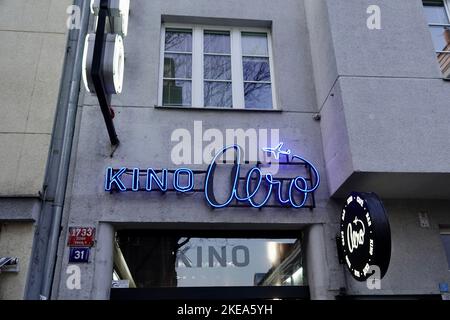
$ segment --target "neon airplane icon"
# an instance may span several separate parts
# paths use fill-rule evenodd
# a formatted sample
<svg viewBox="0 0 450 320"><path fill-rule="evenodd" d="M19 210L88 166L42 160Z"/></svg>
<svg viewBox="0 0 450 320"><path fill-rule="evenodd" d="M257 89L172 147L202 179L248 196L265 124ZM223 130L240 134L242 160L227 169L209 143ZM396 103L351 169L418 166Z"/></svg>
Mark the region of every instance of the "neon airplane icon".
<svg viewBox="0 0 450 320"><path fill-rule="evenodd" d="M291 150L289 149L284 151L282 148L284 144L282 141L276 148L263 148L263 151L267 152L270 154L271 152L278 161L280 154L286 155L290 155L291 154Z"/></svg>

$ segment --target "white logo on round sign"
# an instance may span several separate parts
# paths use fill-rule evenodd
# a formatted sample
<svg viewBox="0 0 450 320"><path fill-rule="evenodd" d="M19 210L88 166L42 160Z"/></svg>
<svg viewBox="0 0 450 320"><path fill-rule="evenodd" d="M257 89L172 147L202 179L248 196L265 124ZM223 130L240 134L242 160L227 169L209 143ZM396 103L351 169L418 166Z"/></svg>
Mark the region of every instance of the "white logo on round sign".
<svg viewBox="0 0 450 320"><path fill-rule="evenodd" d="M349 252L351 253L361 245L365 244L364 243L365 230L364 223L356 217L355 218L353 222L348 224L347 229L347 241ZM358 231L353 231L352 223L353 224L355 225L355 230L359 224L362 228Z"/></svg>

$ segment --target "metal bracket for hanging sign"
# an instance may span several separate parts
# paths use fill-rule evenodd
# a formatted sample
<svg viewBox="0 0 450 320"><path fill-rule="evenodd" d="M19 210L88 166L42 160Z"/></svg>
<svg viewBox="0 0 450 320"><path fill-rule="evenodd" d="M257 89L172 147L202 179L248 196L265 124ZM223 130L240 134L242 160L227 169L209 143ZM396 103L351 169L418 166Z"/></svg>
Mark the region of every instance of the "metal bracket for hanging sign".
<svg viewBox="0 0 450 320"><path fill-rule="evenodd" d="M111 144L115 146L119 144L119 140L115 128L113 121L114 114L110 105L111 101L111 95L107 94L103 77L103 72L102 68L106 36L105 32L106 24L106 20L109 15L108 0L101 0L98 16L98 23L96 33L94 51L91 74L92 79L95 87L95 91L100 105L101 110L107 129Z"/></svg>
<svg viewBox="0 0 450 320"><path fill-rule="evenodd" d="M16 257L0 257L0 273L6 272L13 273L17 273L20 271L19 264L19 259Z"/></svg>
<svg viewBox="0 0 450 320"><path fill-rule="evenodd" d="M336 244L337 248L338 260L340 264L344 264L345 263L344 254L342 251L341 246L342 239L338 234L336 237Z"/></svg>

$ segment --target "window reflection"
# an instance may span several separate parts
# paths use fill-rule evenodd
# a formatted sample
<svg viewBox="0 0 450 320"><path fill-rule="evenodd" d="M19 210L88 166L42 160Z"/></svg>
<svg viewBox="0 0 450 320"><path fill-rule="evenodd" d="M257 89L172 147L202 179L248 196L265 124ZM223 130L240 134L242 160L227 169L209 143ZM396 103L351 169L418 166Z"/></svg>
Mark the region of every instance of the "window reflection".
<svg viewBox="0 0 450 320"><path fill-rule="evenodd" d="M187 29L167 29L165 36L165 50L164 57L163 80L163 105L172 106L190 106L192 102L191 100L192 94L192 31Z"/></svg>
<svg viewBox="0 0 450 320"><path fill-rule="evenodd" d="M192 52L192 31L185 29L167 29L165 37L165 51L180 52Z"/></svg>
<svg viewBox="0 0 450 320"><path fill-rule="evenodd" d="M192 59L191 55L177 54L165 54L164 63L164 78L181 78L190 79L192 75Z"/></svg>
<svg viewBox="0 0 450 320"><path fill-rule="evenodd" d="M298 286L305 285L302 263L302 247L299 239L253 239L219 238L154 237L147 235L136 236L128 234L118 236L118 242L129 269L138 288L159 287L194 287L247 286Z"/></svg>
<svg viewBox="0 0 450 320"><path fill-rule="evenodd" d="M242 32L242 50L244 56L255 56L253 55L262 56L268 56L268 49L267 34L263 33L254 33Z"/></svg>
<svg viewBox="0 0 450 320"><path fill-rule="evenodd" d="M244 83L244 92L245 104L246 108L272 108L272 89L270 84L260 83Z"/></svg>
<svg viewBox="0 0 450 320"><path fill-rule="evenodd" d="M273 106L270 66L270 62L268 54L268 43L267 34L263 33L253 33L243 32L242 35L243 66L244 92L245 108L266 108L271 109Z"/></svg>
<svg viewBox="0 0 450 320"><path fill-rule="evenodd" d="M231 50L230 31L212 31L204 30L204 106L211 107L232 107L232 97Z"/></svg>
<svg viewBox="0 0 450 320"><path fill-rule="evenodd" d="M270 82L271 78L270 77L270 73L269 58L261 58L243 57L243 63L244 81L266 81Z"/></svg>
<svg viewBox="0 0 450 320"><path fill-rule="evenodd" d="M204 52L212 54L230 54L231 52L230 33L227 31L204 31Z"/></svg>
<svg viewBox="0 0 450 320"><path fill-rule="evenodd" d="M210 80L231 80L231 57L227 56L212 56L208 55L204 57L204 78Z"/></svg>
<svg viewBox="0 0 450 320"><path fill-rule="evenodd" d="M205 81L204 89L204 93L205 99L204 103L206 106L223 107L232 107L232 86L230 82L217 82Z"/></svg>
<svg viewBox="0 0 450 320"><path fill-rule="evenodd" d="M192 90L190 81L172 80L163 80L163 104L169 106L191 106L191 92Z"/></svg>

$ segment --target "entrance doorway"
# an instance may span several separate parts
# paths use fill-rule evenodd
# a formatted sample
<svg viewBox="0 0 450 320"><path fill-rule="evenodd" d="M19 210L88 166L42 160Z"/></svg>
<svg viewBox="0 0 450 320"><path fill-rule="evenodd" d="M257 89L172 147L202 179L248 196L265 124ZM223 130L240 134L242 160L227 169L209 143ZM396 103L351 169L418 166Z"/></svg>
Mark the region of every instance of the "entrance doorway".
<svg viewBox="0 0 450 320"><path fill-rule="evenodd" d="M190 299L234 299L244 300L265 299L310 299L304 268L304 251L301 231L291 232L276 232L189 231L122 230L117 232L114 265L114 278L121 288L112 288L111 293L111 300L146 299L181 300Z"/></svg>

